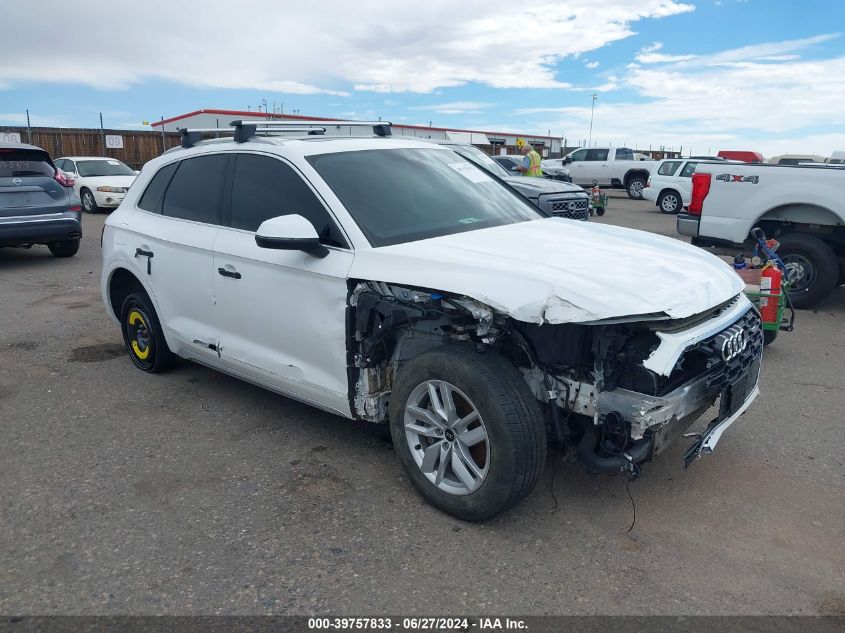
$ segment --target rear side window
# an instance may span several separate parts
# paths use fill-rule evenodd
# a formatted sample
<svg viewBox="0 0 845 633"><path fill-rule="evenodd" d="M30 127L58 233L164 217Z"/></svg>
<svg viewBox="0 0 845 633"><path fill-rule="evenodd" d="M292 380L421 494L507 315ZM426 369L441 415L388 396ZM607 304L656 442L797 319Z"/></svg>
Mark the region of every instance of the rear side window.
<svg viewBox="0 0 845 633"><path fill-rule="evenodd" d="M52 178L55 174L55 170L47 153L42 150L38 150L22 148L0 148L0 178L35 176L48 176Z"/></svg>
<svg viewBox="0 0 845 633"><path fill-rule="evenodd" d="M324 244L345 247L345 241L326 209L302 178L293 168L280 160L264 156L239 154L236 159L232 193L230 227L256 232L262 222L273 217L294 214L302 215L311 222Z"/></svg>
<svg viewBox="0 0 845 633"><path fill-rule="evenodd" d="M165 193L162 209L163 215L176 218L211 224L222 224L222 206L223 190L229 156L222 154L217 154L185 159L180 163Z"/></svg>
<svg viewBox="0 0 845 633"><path fill-rule="evenodd" d="M680 161L665 161L658 169L658 174L665 176L672 176L676 172L678 168L681 163Z"/></svg>
<svg viewBox="0 0 845 633"><path fill-rule="evenodd" d="M151 180L141 197L138 203L138 207L145 210L156 213L161 213L164 194L179 164L178 162L167 165L159 170Z"/></svg>
<svg viewBox="0 0 845 633"><path fill-rule="evenodd" d="M688 162L684 167L680 174L680 177L690 178L694 172L698 162Z"/></svg>
<svg viewBox="0 0 845 633"><path fill-rule="evenodd" d="M615 157L616 160L634 160L633 150L626 148L621 148L617 149L616 148Z"/></svg>

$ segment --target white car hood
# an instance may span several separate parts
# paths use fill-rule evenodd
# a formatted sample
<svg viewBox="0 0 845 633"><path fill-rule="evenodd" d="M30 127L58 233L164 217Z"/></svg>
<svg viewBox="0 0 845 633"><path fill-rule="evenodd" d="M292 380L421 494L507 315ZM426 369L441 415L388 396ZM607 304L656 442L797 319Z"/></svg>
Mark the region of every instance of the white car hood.
<svg viewBox="0 0 845 633"><path fill-rule="evenodd" d="M586 322L631 317L654 318L682 318L703 312L732 298L743 290L743 282L728 264L708 253L681 241L641 231L557 218L548 218L384 247L358 250L349 275L354 278L400 284L464 295L477 300L520 321L536 323Z"/></svg>
<svg viewBox="0 0 845 633"><path fill-rule="evenodd" d="M102 186L124 187L129 188L135 180L137 176L136 175L126 176L101 176L81 177L77 180L82 184L93 187Z"/></svg>

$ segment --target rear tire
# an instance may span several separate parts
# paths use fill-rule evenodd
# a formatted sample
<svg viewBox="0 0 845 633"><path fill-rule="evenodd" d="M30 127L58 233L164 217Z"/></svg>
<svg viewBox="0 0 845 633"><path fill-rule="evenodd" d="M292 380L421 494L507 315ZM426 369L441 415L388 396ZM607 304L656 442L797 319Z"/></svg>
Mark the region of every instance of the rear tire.
<svg viewBox="0 0 845 633"><path fill-rule="evenodd" d="M673 190L668 190L661 193L657 201L657 205L662 213L667 214L677 214L682 207L682 202L680 194Z"/></svg>
<svg viewBox="0 0 845 633"><path fill-rule="evenodd" d="M84 211L91 214L99 213L101 209L97 204L92 192L88 188L83 188L80 192L81 205Z"/></svg>
<svg viewBox="0 0 845 633"><path fill-rule="evenodd" d="M642 176L633 176L627 181L626 186L627 194L630 199L639 200L643 200L643 190L646 185L646 179Z"/></svg>
<svg viewBox="0 0 845 633"><path fill-rule="evenodd" d="M166 370L174 364L176 357L168 348L158 317L146 293L142 292L137 292L128 295L122 305L120 317L124 342L133 364L140 369L149 373L158 373Z"/></svg>
<svg viewBox="0 0 845 633"><path fill-rule="evenodd" d="M800 270L801 274L788 296L795 308L810 308L823 299L836 287L839 277L839 264L835 253L827 243L812 235L801 233L789 233L777 238L780 243L777 253L786 265L788 275L791 270Z"/></svg>
<svg viewBox="0 0 845 633"><path fill-rule="evenodd" d="M429 503L452 516L469 521L487 520L510 508L528 495L536 483L546 458L546 438L544 422L538 403L519 374L507 360L493 352L480 353L460 346L443 346L402 364L390 402L390 423L394 446L401 463L413 485ZM452 413L444 417L437 413L438 409Z"/></svg>
<svg viewBox="0 0 845 633"><path fill-rule="evenodd" d="M47 245L52 255L56 257L65 258L74 256L78 252L80 244L80 239L74 239L72 240L66 240L50 243Z"/></svg>

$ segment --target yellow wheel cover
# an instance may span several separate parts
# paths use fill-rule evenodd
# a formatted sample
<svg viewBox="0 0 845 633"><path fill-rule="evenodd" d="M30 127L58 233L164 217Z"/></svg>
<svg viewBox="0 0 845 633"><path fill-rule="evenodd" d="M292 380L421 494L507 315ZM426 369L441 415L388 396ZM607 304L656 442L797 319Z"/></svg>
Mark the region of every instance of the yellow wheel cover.
<svg viewBox="0 0 845 633"><path fill-rule="evenodd" d="M135 339L131 343L131 347L134 353L139 359L144 360L149 356L150 350L149 346L142 350ZM135 325L139 323L146 328L147 325L142 315L138 311L134 310L129 313L128 322L131 325Z"/></svg>

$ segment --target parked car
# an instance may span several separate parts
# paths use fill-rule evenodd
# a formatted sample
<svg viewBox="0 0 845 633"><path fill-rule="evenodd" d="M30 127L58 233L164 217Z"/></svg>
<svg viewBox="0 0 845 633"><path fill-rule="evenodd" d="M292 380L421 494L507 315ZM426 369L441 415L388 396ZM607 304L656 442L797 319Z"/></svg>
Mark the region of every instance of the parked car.
<svg viewBox="0 0 845 633"><path fill-rule="evenodd" d="M689 205L692 187L692 176L698 163L707 157L694 157L690 159L665 159L659 162L651 173L642 194L644 199L655 203L662 213L671 214L676 214ZM717 158L709 160L721 160Z"/></svg>
<svg viewBox="0 0 845 633"><path fill-rule="evenodd" d="M805 163L825 163L826 161L825 157L817 155L803 154L786 154L782 155L774 156L767 161L769 164L780 165L797 165Z"/></svg>
<svg viewBox="0 0 845 633"><path fill-rule="evenodd" d="M845 163L845 151L833 151L830 157L827 158L825 162L828 164L832 164L837 165Z"/></svg>
<svg viewBox="0 0 845 633"><path fill-rule="evenodd" d="M693 243L704 246L726 244L741 248L755 227L761 227L767 236L776 238L780 243L777 253L785 263L791 282L790 298L795 307L811 307L823 299L836 286L845 282L845 168L832 165L780 166L771 164L703 163L698 165L692 179L692 191L689 212L677 215L677 229L679 233L693 238Z"/></svg>
<svg viewBox="0 0 845 633"><path fill-rule="evenodd" d="M499 165L513 175L520 175L519 167L523 167L523 156L514 154L500 154L492 157ZM541 160L541 171L544 177L565 182L572 182L569 170L563 167L559 167L544 160Z"/></svg>
<svg viewBox="0 0 845 633"><path fill-rule="evenodd" d="M72 178L57 168L46 151L39 147L26 144L0 144L0 246L19 246L46 245L55 257L69 257L75 255L78 250L82 234L81 212L80 201L74 192Z"/></svg>
<svg viewBox="0 0 845 633"><path fill-rule="evenodd" d="M118 160L106 157L82 157L74 156L58 158L56 162L60 169L72 175L75 180L74 189L80 197L84 211L88 213L95 213L105 210L117 208L137 176L137 172Z"/></svg>
<svg viewBox="0 0 845 633"><path fill-rule="evenodd" d="M630 199L642 199L642 193L654 161L635 160L633 150L626 148L596 147L575 150L564 157L564 164L569 168L573 183L584 186L591 186L595 180L599 186L625 187Z"/></svg>
<svg viewBox="0 0 845 633"><path fill-rule="evenodd" d="M760 163L765 162L764 157L759 152L740 150L722 150L717 153L717 157L729 160L734 160L747 163Z"/></svg>
<svg viewBox="0 0 845 633"><path fill-rule="evenodd" d="M712 255L674 239L616 227L547 217L503 182L446 147L425 142L391 138L255 136L256 125L237 124L234 137L200 141L185 131L182 145L149 162L118 209L106 220L102 243L102 292L107 311L120 325L129 356L138 369L156 374L170 366L176 356L187 358L344 417L389 424L397 455L412 484L434 506L464 520L487 520L528 496L543 469L547 444L545 418L591 471L634 473L659 454L721 396L720 413L687 450L687 462L711 451L725 431L756 399L762 340L759 315L744 296L742 282L730 267Z"/></svg>
<svg viewBox="0 0 845 633"><path fill-rule="evenodd" d="M431 142L448 147L465 158L473 162L505 182L550 216L586 221L590 218L589 197L581 187L564 182L558 182L549 179L521 176L505 170L499 163L475 146L447 140L435 140Z"/></svg>

